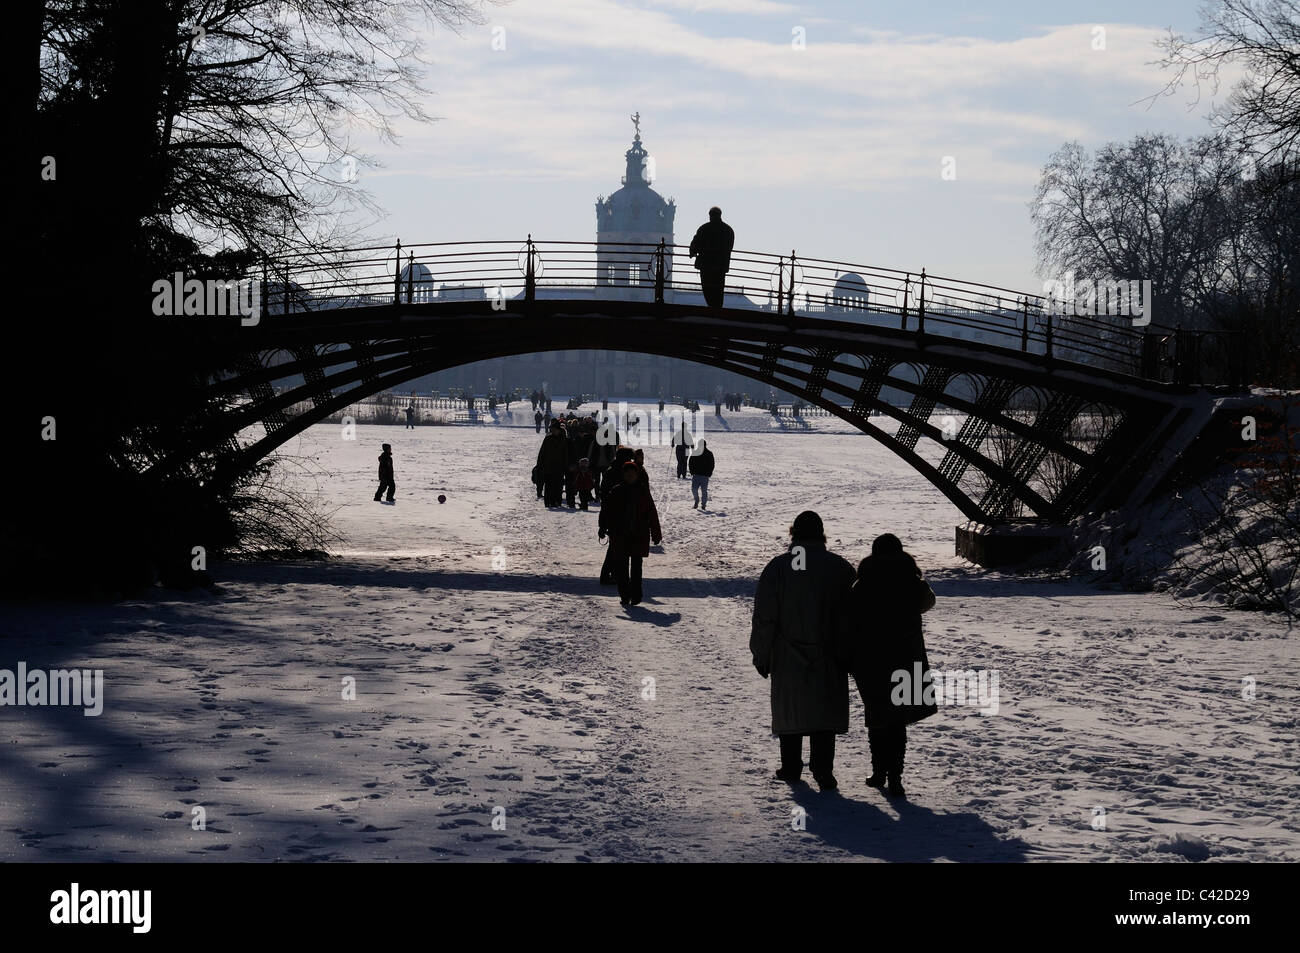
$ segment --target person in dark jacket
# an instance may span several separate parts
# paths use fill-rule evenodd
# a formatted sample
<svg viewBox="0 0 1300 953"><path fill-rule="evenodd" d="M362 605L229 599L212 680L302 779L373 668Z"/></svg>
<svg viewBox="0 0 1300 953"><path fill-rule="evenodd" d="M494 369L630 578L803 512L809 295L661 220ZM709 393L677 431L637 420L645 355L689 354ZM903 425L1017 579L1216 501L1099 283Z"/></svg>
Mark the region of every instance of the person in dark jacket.
<svg viewBox="0 0 1300 953"><path fill-rule="evenodd" d="M633 460L633 449L620 445L615 445L613 461L605 471L602 489L602 509L608 496L623 483L623 464ZM615 573L616 563L614 547L607 547L600 574L599 580L601 585L616 585L617 581Z"/></svg>
<svg viewBox="0 0 1300 953"><path fill-rule="evenodd" d="M734 230L722 220L720 207L714 206L709 209L709 221L699 227L689 246L689 256L695 259L695 267L699 270L703 294L708 305L713 308L721 308L723 301L725 277L729 269L730 256L734 246Z"/></svg>
<svg viewBox="0 0 1300 953"><path fill-rule="evenodd" d="M640 479L648 491L651 488L648 473L644 464L645 454L643 448L636 448L633 452L633 459L636 463L640 471Z"/></svg>
<svg viewBox="0 0 1300 953"><path fill-rule="evenodd" d="M601 501L606 488L606 473L614 462L617 445L613 442L602 442L597 435L593 434L588 453L589 458L595 484L593 494L597 502Z"/></svg>
<svg viewBox="0 0 1300 953"><path fill-rule="evenodd" d="M587 457L583 457L578 462L578 467L574 482L579 496L579 510L588 511L594 485L594 476L589 467L589 461Z"/></svg>
<svg viewBox="0 0 1300 953"><path fill-rule="evenodd" d="M556 507L561 505L565 479L569 464L569 444L559 420L553 420L539 450L537 466L544 483L544 505L548 507Z"/></svg>
<svg viewBox="0 0 1300 953"><path fill-rule="evenodd" d="M676 433L672 439L675 449L675 453L677 465L677 478L684 479L687 477L688 467L687 457L689 452L686 446L685 426L678 435Z"/></svg>
<svg viewBox="0 0 1300 953"><path fill-rule="evenodd" d="M935 605L935 596L914 561L894 534L883 534L874 541L871 555L862 560L846 606L843 653L863 701L871 751L872 773L866 784L887 789L891 797L905 794L901 781L906 741L906 725L934 714L938 708L926 687L932 682L922 631L921 615Z"/></svg>
<svg viewBox="0 0 1300 953"><path fill-rule="evenodd" d="M572 509L576 508L578 461L587 456L586 447L581 430L575 419L570 419L566 429L566 438L568 446L568 465L565 477L564 494L567 505Z"/></svg>
<svg viewBox="0 0 1300 953"><path fill-rule="evenodd" d="M534 413L535 429L537 433L541 432L543 417L542 411L537 411Z"/></svg>
<svg viewBox="0 0 1300 953"><path fill-rule="evenodd" d="M847 675L837 655L839 627L854 574L852 566L843 558L827 551L822 521L814 511L801 512L790 528L790 551L771 560L760 576L754 602L750 646L755 668L763 678L771 678L772 732L780 738L781 766L775 777L790 784L799 782L802 771L803 736L809 735L809 766L818 785L825 791L838 787L833 772L836 734L847 733L849 705Z"/></svg>
<svg viewBox="0 0 1300 953"><path fill-rule="evenodd" d="M633 460L628 460L621 466L622 482L610 490L602 504L599 519L599 538L609 537L609 551L614 561L614 575L618 585L621 604L625 606L638 605L642 600L642 560L649 555L649 544L659 545L662 537L655 504L649 490L641 480L641 470Z"/></svg>
<svg viewBox="0 0 1300 953"><path fill-rule="evenodd" d="M381 497L387 490L387 502L394 502L395 490L393 458L390 445L386 443L382 445L382 451L378 458L378 469L379 487L374 496L374 501L381 501Z"/></svg>
<svg viewBox="0 0 1300 953"><path fill-rule="evenodd" d="M707 509L709 479L714 471L714 455L708 450L706 441L700 439L697 453L693 453L690 457L688 463L692 481L693 508Z"/></svg>

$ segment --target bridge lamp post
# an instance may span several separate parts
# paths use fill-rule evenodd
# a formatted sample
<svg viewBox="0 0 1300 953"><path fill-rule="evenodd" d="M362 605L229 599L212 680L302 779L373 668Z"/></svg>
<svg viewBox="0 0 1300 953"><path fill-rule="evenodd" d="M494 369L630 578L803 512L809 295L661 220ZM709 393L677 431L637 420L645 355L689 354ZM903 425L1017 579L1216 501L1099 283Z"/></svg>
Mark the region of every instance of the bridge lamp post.
<svg viewBox="0 0 1300 953"><path fill-rule="evenodd" d="M924 334L925 306L925 286L926 272L923 266L920 278L920 283L917 332L918 339L922 338Z"/></svg>
<svg viewBox="0 0 1300 953"><path fill-rule="evenodd" d="M804 276L802 267L798 265L794 250L791 252L788 279L784 255L778 258L778 268L772 273L770 283L776 294L776 313L793 317L796 287L803 284Z"/></svg>
<svg viewBox="0 0 1300 953"><path fill-rule="evenodd" d="M529 232L525 245L520 248L517 260L518 267L525 280L525 301L532 304L535 300L536 285L537 279L544 273L544 265Z"/></svg>

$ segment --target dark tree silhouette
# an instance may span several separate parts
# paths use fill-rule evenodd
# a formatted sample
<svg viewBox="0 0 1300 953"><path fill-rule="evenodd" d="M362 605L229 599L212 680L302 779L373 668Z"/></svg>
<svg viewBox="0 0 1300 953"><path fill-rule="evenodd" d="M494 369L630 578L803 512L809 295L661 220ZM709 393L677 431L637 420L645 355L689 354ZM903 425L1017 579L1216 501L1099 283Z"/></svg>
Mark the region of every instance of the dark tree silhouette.
<svg viewBox="0 0 1300 953"><path fill-rule="evenodd" d="M1240 332L1254 380L1284 387L1296 382L1297 306L1300 302L1299 181L1288 181L1279 166L1262 167L1257 174L1244 175L1237 148L1220 134L1182 141L1168 135L1140 135L1127 143L1107 143L1090 156L1078 143L1067 143L1047 161L1030 209L1036 232L1040 275L1057 278L1072 272L1080 281L1151 280L1155 304L1153 320L1157 326Z"/></svg>
<svg viewBox="0 0 1300 953"><path fill-rule="evenodd" d="M195 544L215 554L263 525L276 525L274 544L283 545L287 528L309 526L295 517L250 520L250 488L267 482L265 466L218 485L210 477L234 448L218 448L179 472L153 478L148 469L218 407L204 398L204 384L224 370L208 361L201 325L151 313L152 283L179 270L190 277L231 279L252 273L262 256L307 242L327 254L334 223L369 201L338 161L348 155L362 169L368 159L351 153L348 132L362 125L391 138L397 118L427 120L420 101L418 36L424 27L453 29L482 20L482 3L465 0L46 0L32 17L15 19L25 41L36 45L17 123L30 161L12 227L20 237L11 342L24 373L3 376L4 393L23 421L16 452L23 466L4 468L8 499L37 498L17 512L0 557L0 576L7 586L122 588L154 578L186 582Z"/></svg>

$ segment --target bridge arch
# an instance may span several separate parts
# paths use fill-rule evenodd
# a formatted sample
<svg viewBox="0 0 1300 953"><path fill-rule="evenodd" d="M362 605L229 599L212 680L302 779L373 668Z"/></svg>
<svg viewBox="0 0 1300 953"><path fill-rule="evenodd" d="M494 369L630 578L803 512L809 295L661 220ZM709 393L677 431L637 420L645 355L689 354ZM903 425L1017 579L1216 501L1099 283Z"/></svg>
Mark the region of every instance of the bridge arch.
<svg viewBox="0 0 1300 953"><path fill-rule="evenodd" d="M425 318L429 323L395 334L358 334L348 327L318 343L307 341L246 356L242 370L215 385L218 392L247 395L222 421L229 437L261 422L266 434L245 446L239 461L247 466L311 425L361 399L429 373L476 361L525 353L599 348L677 357L726 370L779 389L842 418L899 456L949 499L969 519L985 522L1025 512L1040 520L1058 521L1070 515L1035 484L1031 467L1006 465L986 450L987 428L973 427L963 435L948 435L930 419L936 405L942 404L1008 434L1020 445L1054 451L1080 468L1093 464L1092 453L1063 441L1062 435L1008 415L1002 402L984 400L997 378L987 370L927 362L920 355L886 354L839 340L817 342L745 340L732 328L723 341L714 334L687 334L685 325L648 318L615 324L593 339L581 336L592 331L582 317L554 315L542 333L524 331L531 322L505 321L500 328L467 334L475 314ZM973 399L961 399L947 393L952 380L968 380L980 389ZM880 392L886 387L911 396L906 406L885 400ZM300 376L301 382L277 393L270 388L273 381ZM288 359L270 364L262 354L289 355ZM556 343L581 339L582 348ZM556 327L553 321L570 321L567 327ZM987 487L1002 488L991 497ZM431 307L412 305L412 312Z"/></svg>
<svg viewBox="0 0 1300 953"><path fill-rule="evenodd" d="M204 338L214 349L208 364L227 369L208 382L204 403L226 402L220 413L199 412L183 427L188 439L155 468L162 472L261 423L265 431L224 466L223 477L251 464L297 433L358 400L431 372L472 362L525 353L584 349L619 350L679 358L728 371L784 391L845 420L902 458L971 519L988 524L1022 517L1055 523L1149 490L1160 473L1140 471L1160 446L1183 439L1189 414L1207 403L1203 389L1136 377L1110 350L1113 334L1092 344L1077 326L1054 329L1032 297L928 276L836 262L733 252L727 307L704 307L687 267L665 268L682 250L665 244L631 250L649 262L645 285L607 295L583 265L585 243L560 243L551 258L566 264L546 286L532 265L542 244L528 240L525 255L514 242L490 252L456 243L402 249L386 261L381 250L362 249L353 263L279 264L271 270L296 294L273 302L256 328L223 326ZM446 280L479 270L495 282L492 296L443 295ZM739 286L765 286L774 277L775 293L767 305L735 293ZM839 296L818 275L847 273L862 279ZM954 434L931 422L939 406L964 417ZM1054 348L1071 355L1096 351L1101 363L1085 365L1055 357ZM1044 480L1044 467L1053 468L1058 480ZM522 268L513 284L501 275ZM796 301L796 290L819 290ZM1016 406L1032 394L1032 409Z"/></svg>

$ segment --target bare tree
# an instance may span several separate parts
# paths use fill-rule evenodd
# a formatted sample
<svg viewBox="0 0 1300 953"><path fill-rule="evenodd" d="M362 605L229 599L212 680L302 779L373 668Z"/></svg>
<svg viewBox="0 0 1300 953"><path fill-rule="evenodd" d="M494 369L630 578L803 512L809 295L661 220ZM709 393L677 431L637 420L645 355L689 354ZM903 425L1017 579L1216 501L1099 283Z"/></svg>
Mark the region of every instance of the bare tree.
<svg viewBox="0 0 1300 953"><path fill-rule="evenodd" d="M1234 230L1225 199L1239 180L1239 168L1225 152L1224 142L1209 136L1184 142L1168 135L1139 135L1129 143L1108 143L1090 157L1078 142L1068 143L1047 160L1031 206L1031 218L1035 225L1040 274L1057 277L1071 272L1083 280L1151 280L1155 304L1155 320L1171 327L1188 319L1192 309L1187 291L1196 274L1216 262L1220 246Z"/></svg>
<svg viewBox="0 0 1300 953"><path fill-rule="evenodd" d="M1300 160L1300 4L1295 0L1220 0L1204 5L1199 35L1191 37L1171 33L1159 44L1165 55L1159 63L1173 74L1160 94L1171 95L1190 85L1198 99L1204 86L1213 94L1220 88L1222 70L1229 64L1243 66L1247 74L1235 85L1226 103L1215 110L1215 120L1231 138L1268 164L1281 164L1295 178Z"/></svg>
<svg viewBox="0 0 1300 953"><path fill-rule="evenodd" d="M428 120L422 104L420 41L427 29L457 28L481 21L485 0L43 0L37 31L22 20L21 40L38 43L34 100L21 125L48 171L19 208L23 253L20 310L33 315L61 307L56 321L17 321L11 350L29 361L51 353L50 327L58 327L56 372L41 374L23 404L60 423L60 439L36 446L56 508L25 508L13 519L11 556L0 555L0 575L13 585L62 578L67 553L86 545L109 555L103 573L118 572L125 586L148 578L150 567L166 567L169 578L184 578L194 544L231 552L260 525L284 546L311 545L322 536L291 494L278 493L265 468L230 474L239 449L232 441L212 447L202 435L230 401L212 398L208 385L229 358L206 346L204 327L152 314L150 286L175 271L204 278L244 278L261 258L306 245L328 258L330 214L344 207L368 207L344 157L366 166L349 137L362 128L392 139L400 122Z"/></svg>
<svg viewBox="0 0 1300 953"><path fill-rule="evenodd" d="M430 119L422 103L420 30L426 27L458 28L483 21L480 0L49 0L42 32L41 105L55 125L90 118L98 127L82 131L126 137L131 148L124 164L103 152L108 139L93 144L100 162L82 165L84 191L104 195L125 188L136 198L128 210L148 232L178 237L199 248L235 247L263 255L294 245L329 243L350 212L376 211L355 175L374 160L353 150L349 133L364 128L392 141L400 119L424 122Z"/></svg>

